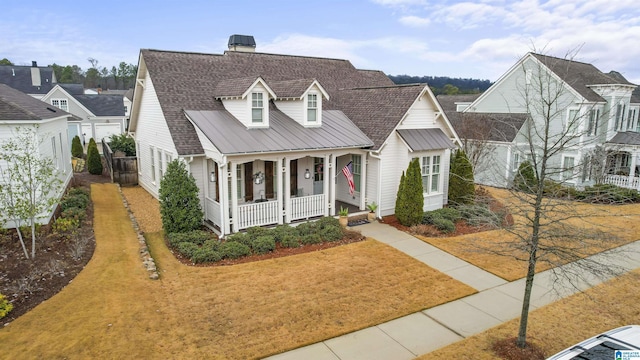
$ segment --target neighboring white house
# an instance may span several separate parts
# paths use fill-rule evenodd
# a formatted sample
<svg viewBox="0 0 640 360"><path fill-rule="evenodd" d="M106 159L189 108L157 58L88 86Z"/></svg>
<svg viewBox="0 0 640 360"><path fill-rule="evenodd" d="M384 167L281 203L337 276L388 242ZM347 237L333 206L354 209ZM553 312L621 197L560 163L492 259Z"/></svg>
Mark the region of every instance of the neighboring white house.
<svg viewBox="0 0 640 360"><path fill-rule="evenodd" d="M537 155L532 153L526 133L527 121L541 122L539 95L530 90L542 88L536 84L540 81L548 92L547 100L553 97L552 118L550 133L554 136L565 134L564 139L571 139L562 150L551 158L548 171L553 179L573 186L580 187L593 184L597 173L605 172L612 174L604 181L611 181L615 174L634 175L639 152L640 140L635 134L638 130L638 99L631 94L637 86L630 83L617 72L603 73L591 64L533 53L529 53L521 59L486 91L475 99L465 99L443 96L438 97L446 110L460 136L493 148L485 162L491 165L475 170L476 181L482 184L504 187L510 186L515 172L521 162ZM596 149L616 150L609 155L608 166L594 160ZM534 151L540 153L542 145L533 141Z"/></svg>
<svg viewBox="0 0 640 360"><path fill-rule="evenodd" d="M179 158L186 162L198 185L206 221L214 226L224 235L252 226L273 225L321 216L335 215L341 206L348 206L353 210L364 210L369 203L378 203L377 216L393 214L400 177L412 158L420 158L423 174L425 210L441 208L447 201L449 159L451 149L459 144L458 138L428 86L424 84L397 86L382 72L359 70L346 60L257 53L253 37L235 35L230 38L229 50L222 55L151 50L142 50L139 59L130 128L136 139L140 185L157 198L161 178L169 161ZM349 164L354 183L352 194L342 170Z"/></svg>
<svg viewBox="0 0 640 360"><path fill-rule="evenodd" d="M51 90L57 81L52 67L39 67L36 61L32 61L32 66L6 65L0 65L0 84L5 84L17 90L27 94L37 99L40 99Z"/></svg>
<svg viewBox="0 0 640 360"><path fill-rule="evenodd" d="M76 117L69 124L69 137L71 140L74 136L78 135L85 145L92 138L99 144L103 138L107 138L112 135L124 133L127 125L124 103L122 94L85 94L82 85L78 84L56 84L41 100L72 114Z"/></svg>
<svg viewBox="0 0 640 360"><path fill-rule="evenodd" d="M60 193L55 195L60 198L73 175L70 151L68 146L67 129L67 122L72 116L68 113L60 110L4 84L0 84L0 142L15 136L17 128L37 126L38 136L41 141L39 157L51 157L56 168L56 174L63 183ZM39 220L42 223L48 223L53 213L53 208L50 213L43 214ZM13 223L2 225L8 227L14 227ZM3 165L0 155L0 166Z"/></svg>

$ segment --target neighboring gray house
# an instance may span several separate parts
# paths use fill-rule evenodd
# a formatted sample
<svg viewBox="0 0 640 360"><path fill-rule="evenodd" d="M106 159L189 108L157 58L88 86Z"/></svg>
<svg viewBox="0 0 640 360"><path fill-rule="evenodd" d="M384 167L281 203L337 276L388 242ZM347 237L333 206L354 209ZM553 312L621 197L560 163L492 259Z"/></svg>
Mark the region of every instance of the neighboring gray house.
<svg viewBox="0 0 640 360"><path fill-rule="evenodd" d="M51 90L57 81L52 67L38 67L36 61L32 61L32 66L0 65L0 84L5 84L17 90L30 95L35 98L40 99Z"/></svg>
<svg viewBox="0 0 640 360"><path fill-rule="evenodd" d="M99 144L103 138L107 138L114 134L120 134L124 133L127 125L123 98L123 94L85 94L82 85L78 84L56 84L41 100L61 109L69 112L74 115L73 121L69 122L69 139L73 139L77 134L86 145L92 137Z"/></svg>
<svg viewBox="0 0 640 360"><path fill-rule="evenodd" d="M497 147L483 161L492 165L475 170L476 179L478 183L504 187L510 186L514 172L522 161L533 157L526 134L527 120L539 124L542 118L539 112L527 113L535 107L527 106L526 95L530 104L540 104L539 95L532 91L540 81L546 89L557 90L557 99L553 103L554 107L550 132L554 137L563 134L565 139L571 139L559 154L555 155L549 164L549 173L553 173L552 178L570 185L580 187L594 183L599 173L608 172L611 176L604 177L603 181L618 181L614 175L622 173L627 181L634 174L638 156L638 143L635 137L624 132L638 132L638 109L640 105L637 97L631 95L636 87L617 72L603 73L591 64L530 53L521 59L486 91L475 99L463 100L439 96L448 117L466 121L453 121L455 129L477 144L482 144L489 140L490 145ZM617 152L609 154L608 167L594 158L600 149L613 150ZM485 129L492 129L494 135L487 139L480 135ZM539 154L542 150L541 144L533 141L534 151ZM470 134L464 127L474 129Z"/></svg>
<svg viewBox="0 0 640 360"><path fill-rule="evenodd" d="M39 157L51 157L56 168L56 174L63 183L60 193L53 195L60 198L73 175L70 151L66 145L68 141L67 134L67 122L71 115L6 85L0 83L0 142L14 136L17 128L38 126L37 133L41 141ZM48 213L42 215L39 222L48 223L53 213L53 209ZM0 227L15 227L13 223L0 224ZM4 165L3 161L0 157L0 165Z"/></svg>
<svg viewBox="0 0 640 360"><path fill-rule="evenodd" d="M139 166L139 184L156 197L168 161L179 158L186 162L198 185L206 221L224 235L250 227L286 223L326 215L335 215L342 205L357 211L366 209L366 205L374 202L379 205L377 216L393 214L400 177L412 158L420 158L423 175L425 210L440 208L446 203L450 150L460 142L427 84L396 86L382 72L357 69L347 60L257 53L253 37L236 35L230 38L229 50L222 55L151 50L141 50L131 116L130 132L135 134ZM349 168L353 176L352 189L342 171Z"/></svg>

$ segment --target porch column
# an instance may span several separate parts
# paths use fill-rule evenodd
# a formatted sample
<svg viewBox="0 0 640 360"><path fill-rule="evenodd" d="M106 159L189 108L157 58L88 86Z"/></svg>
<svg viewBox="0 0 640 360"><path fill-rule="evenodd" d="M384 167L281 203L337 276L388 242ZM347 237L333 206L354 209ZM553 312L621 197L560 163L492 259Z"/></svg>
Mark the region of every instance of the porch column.
<svg viewBox="0 0 640 360"><path fill-rule="evenodd" d="M629 173L630 181L633 181L633 179L635 175L635 171L637 163L637 157L638 155L636 151L632 151L631 155L631 159Z"/></svg>
<svg viewBox="0 0 640 360"><path fill-rule="evenodd" d="M336 195L335 191L336 187L336 165L337 157L334 155L330 156L329 169L329 181L331 182L330 187L330 191L329 202L331 206L329 216L335 216L336 214L335 203L336 199Z"/></svg>
<svg viewBox="0 0 640 360"><path fill-rule="evenodd" d="M284 224L284 210L285 188L285 184L284 175L285 171L283 163L286 161L286 158L280 158L282 159L277 159L275 173L278 180L277 185L277 198L279 215L278 218L278 224Z"/></svg>
<svg viewBox="0 0 640 360"><path fill-rule="evenodd" d="M290 165L290 159L286 157L284 159L284 177L283 181L284 185L284 223L291 223L290 198L291 188Z"/></svg>
<svg viewBox="0 0 640 360"><path fill-rule="evenodd" d="M361 154L361 165L360 188L360 209L366 209L366 187L367 165L367 158L366 154Z"/></svg>
<svg viewBox="0 0 640 360"><path fill-rule="evenodd" d="M237 226L238 220L238 198L237 193L238 195L237 176L237 163L231 161L231 165L229 170L231 175L231 190L230 194L231 202L231 211L233 226L233 233L238 232Z"/></svg>
<svg viewBox="0 0 640 360"><path fill-rule="evenodd" d="M330 167L329 162L332 156L328 154L324 156L323 177L324 180L323 185L323 193L325 197L324 212L324 216L329 216L332 205L329 199L330 184L331 178L329 172Z"/></svg>
<svg viewBox="0 0 640 360"><path fill-rule="evenodd" d="M217 166L217 185L220 190L219 202L220 206L220 223L221 237L223 237L227 234L230 234L230 230L229 203L228 198L229 200L228 171L227 164L221 165L214 163L214 166Z"/></svg>

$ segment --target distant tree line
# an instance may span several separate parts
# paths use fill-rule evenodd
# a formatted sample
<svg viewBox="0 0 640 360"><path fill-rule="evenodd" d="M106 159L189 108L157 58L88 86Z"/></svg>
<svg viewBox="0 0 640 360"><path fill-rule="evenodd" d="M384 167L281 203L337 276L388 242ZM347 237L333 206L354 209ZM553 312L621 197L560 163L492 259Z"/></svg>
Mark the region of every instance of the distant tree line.
<svg viewBox="0 0 640 360"><path fill-rule="evenodd" d="M117 66L113 66L109 69L98 65L99 61L93 58L87 58L90 65L89 69L83 70L79 65L63 65L53 64L48 66L53 68L58 83L67 83L82 84L86 88L95 88L100 87L103 89L128 89L133 87L137 70L137 65L120 62ZM6 58L0 59L0 65L16 65Z"/></svg>
<svg viewBox="0 0 640 360"><path fill-rule="evenodd" d="M444 94L450 95L463 94L472 94L484 92L493 84L488 80L486 80L463 78L457 78L433 76L421 76L399 75L387 75L395 84L427 83L435 95Z"/></svg>

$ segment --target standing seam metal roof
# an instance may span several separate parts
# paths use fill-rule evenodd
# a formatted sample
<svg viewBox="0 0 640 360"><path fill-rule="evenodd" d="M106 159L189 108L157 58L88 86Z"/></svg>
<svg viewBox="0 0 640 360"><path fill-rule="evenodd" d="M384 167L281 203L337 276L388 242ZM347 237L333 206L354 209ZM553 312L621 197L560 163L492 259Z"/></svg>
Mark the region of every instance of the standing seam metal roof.
<svg viewBox="0 0 640 360"><path fill-rule="evenodd" d="M451 148L455 148L455 146L450 138L439 128L433 128L429 129L398 129L396 131L410 148L413 151L421 151L438 150Z"/></svg>

